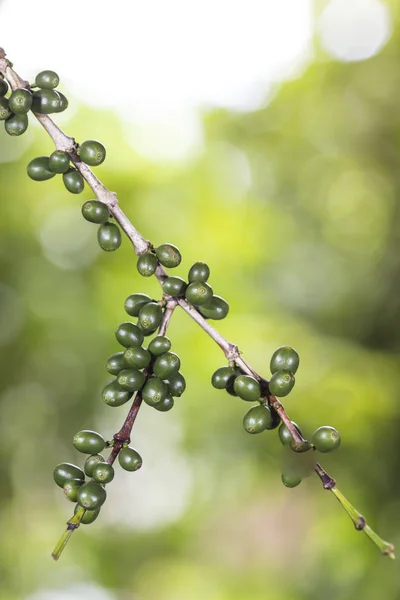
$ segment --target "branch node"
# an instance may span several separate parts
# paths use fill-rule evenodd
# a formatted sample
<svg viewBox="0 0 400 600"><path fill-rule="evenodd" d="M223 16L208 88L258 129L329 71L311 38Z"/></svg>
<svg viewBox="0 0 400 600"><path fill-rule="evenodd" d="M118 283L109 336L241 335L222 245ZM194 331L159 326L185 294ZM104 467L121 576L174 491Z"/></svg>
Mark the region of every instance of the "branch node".
<svg viewBox="0 0 400 600"><path fill-rule="evenodd" d="M361 515L360 514L358 518L359 522L354 525L356 530L358 531L362 531L365 528L366 522L365 518Z"/></svg>

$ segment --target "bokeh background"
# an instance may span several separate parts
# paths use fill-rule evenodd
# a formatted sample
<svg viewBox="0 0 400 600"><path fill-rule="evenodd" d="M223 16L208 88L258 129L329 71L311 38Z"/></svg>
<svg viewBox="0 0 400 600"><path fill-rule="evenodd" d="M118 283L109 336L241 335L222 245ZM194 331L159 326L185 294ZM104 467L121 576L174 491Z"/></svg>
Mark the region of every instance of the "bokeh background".
<svg viewBox="0 0 400 600"><path fill-rule="evenodd" d="M47 0L1 0L0 5L0 40L20 75L30 80L44 67L58 70L71 107L55 120L78 141L97 138L107 146L108 158L96 171L143 235L157 244L168 241L180 246L184 259L176 274L184 277L196 259L210 263L213 290L230 301L231 313L217 328L239 346L250 363L267 377L270 355L278 345L292 344L302 357L295 388L284 405L307 436L319 425L333 424L342 434L342 447L322 461L339 486L382 536L400 546L399 518L400 334L400 107L400 36L399 3L374 0L280 0L102 2L72 0L62 8ZM96 228L79 215L82 202L93 197L88 189L80 196L69 195L58 178L39 184L26 178L27 161L52 151L51 141L32 120L26 135L11 139L0 128L0 474L0 600L264 600L395 599L400 597L399 564L384 558L364 535L357 532L332 495L324 491L315 475L291 491L281 485L282 449L275 431L250 437L241 426L248 405L210 387L211 373L225 362L220 350L185 314L176 313L170 327L173 349L180 354L189 389L165 415L144 406L134 427L133 442L144 458L143 469L134 474L118 471L99 519L76 532L58 564L49 555L72 509L52 480L52 469L60 461L83 463L70 441L81 428L97 429L110 439L125 417L126 406L112 410L100 401L100 391L109 378L103 363L117 348L113 330L126 318L122 305L129 294L140 291L159 297L158 285L137 275L132 248L126 239L119 251L108 255L97 248Z"/></svg>

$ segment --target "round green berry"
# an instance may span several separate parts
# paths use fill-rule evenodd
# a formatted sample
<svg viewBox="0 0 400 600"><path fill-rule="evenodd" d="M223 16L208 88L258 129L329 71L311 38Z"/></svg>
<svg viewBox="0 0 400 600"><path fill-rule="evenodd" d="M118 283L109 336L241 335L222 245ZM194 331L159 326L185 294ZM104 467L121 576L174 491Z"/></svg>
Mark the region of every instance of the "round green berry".
<svg viewBox="0 0 400 600"><path fill-rule="evenodd" d="M151 377L145 384L142 391L142 397L145 402L150 406L154 406L163 401L169 394L169 390L167 384L159 378L155 377Z"/></svg>
<svg viewBox="0 0 400 600"><path fill-rule="evenodd" d="M82 207L82 214L84 218L88 221L92 223L101 224L106 224L110 216L110 213L107 205L102 202L94 200L91 200L84 203Z"/></svg>
<svg viewBox="0 0 400 600"><path fill-rule="evenodd" d="M142 307L139 312L138 317L138 325L141 327L142 331L153 331L158 328L160 324L162 319L163 313L161 306L155 302L149 302Z"/></svg>
<svg viewBox="0 0 400 600"><path fill-rule="evenodd" d="M158 377L161 379L167 379L179 371L181 364L179 356L176 354L171 352L167 352L156 358L153 367L153 371L156 377Z"/></svg>
<svg viewBox="0 0 400 600"><path fill-rule="evenodd" d="M99 454L95 454L88 457L85 462L84 467L84 471L85 473L88 477L92 477L93 470L96 465L104 462L104 458L103 456Z"/></svg>
<svg viewBox="0 0 400 600"><path fill-rule="evenodd" d="M140 371L136 369L124 369L118 374L117 379L118 384L125 390L132 392L140 390L143 386L145 382L145 375Z"/></svg>
<svg viewBox="0 0 400 600"><path fill-rule="evenodd" d="M171 244L163 244L154 250L160 263L164 266L168 268L173 268L178 266L181 262L181 254L178 248Z"/></svg>
<svg viewBox="0 0 400 600"><path fill-rule="evenodd" d="M97 483L105 484L109 483L113 480L114 476L114 471L113 466L105 462L99 462L93 467L92 472L92 477Z"/></svg>
<svg viewBox="0 0 400 600"><path fill-rule="evenodd" d="M4 122L5 129L8 134L12 136L18 136L23 134L27 129L29 124L27 114L15 114L11 116L7 119Z"/></svg>
<svg viewBox="0 0 400 600"><path fill-rule="evenodd" d="M12 92L9 98L9 106L13 113L18 114L26 114L30 110L32 103L32 95L30 91L24 88L20 88Z"/></svg>
<svg viewBox="0 0 400 600"><path fill-rule="evenodd" d="M177 297L184 295L187 284L182 278L178 277L167 277L162 284L162 288L165 293Z"/></svg>
<svg viewBox="0 0 400 600"><path fill-rule="evenodd" d="M332 451L338 448L341 443L341 439L339 434L337 430L330 426L320 426L314 433L312 437L312 442L315 446L316 450L322 453L327 453Z"/></svg>
<svg viewBox="0 0 400 600"><path fill-rule="evenodd" d="M93 510L101 507L104 503L107 495L105 490L99 483L95 482L87 482L82 485L79 489L77 495L77 501L79 505L86 509Z"/></svg>
<svg viewBox="0 0 400 600"><path fill-rule="evenodd" d="M49 89L56 88L59 84L59 77L57 73L51 70L44 70L36 75L35 82L36 86L45 89Z"/></svg>
<svg viewBox="0 0 400 600"><path fill-rule="evenodd" d="M289 394L293 387L295 383L295 379L292 373L284 370L280 370L275 372L272 376L269 382L269 390L272 395L279 397L283 397Z"/></svg>
<svg viewBox="0 0 400 600"><path fill-rule="evenodd" d="M294 441L291 434L288 429L284 423L283 422L279 428L278 433L280 440L283 445L289 445ZM301 432L299 427L293 420L292 422L293 426L296 428L301 436Z"/></svg>
<svg viewBox="0 0 400 600"><path fill-rule="evenodd" d="M43 89L34 92L32 96L32 103L31 108L32 112L39 114L51 114L59 111L60 105L61 100L60 95L57 91L50 89Z"/></svg>
<svg viewBox="0 0 400 600"><path fill-rule="evenodd" d="M4 120L8 118L13 114L9 107L9 100L3 96L0 96L0 120Z"/></svg>
<svg viewBox="0 0 400 600"><path fill-rule="evenodd" d="M282 473L281 478L282 482L286 487L291 488L297 487L300 483L301 483L302 479L298 474L292 473L288 474Z"/></svg>
<svg viewBox="0 0 400 600"><path fill-rule="evenodd" d="M122 448L119 453L118 456L119 463L122 468L128 471L135 471L141 468L143 462L140 454L133 448L128 446Z"/></svg>
<svg viewBox="0 0 400 600"><path fill-rule="evenodd" d="M98 433L91 430L81 430L75 434L73 440L73 444L76 449L81 452L87 454L98 454L105 448L106 442L101 434Z"/></svg>
<svg viewBox="0 0 400 600"><path fill-rule="evenodd" d="M294 375L298 369L299 363L299 355L292 347L288 346L283 346L275 350L271 358L270 365L270 370L272 374L278 371L283 370L288 371Z"/></svg>
<svg viewBox="0 0 400 600"><path fill-rule="evenodd" d="M129 296L126 300L124 306L125 310L128 315L135 317L139 316L139 311L148 303L153 301L147 294L137 293Z"/></svg>
<svg viewBox="0 0 400 600"><path fill-rule="evenodd" d="M179 372L173 374L169 376L167 382L169 393L171 396L180 397L184 392L186 388L186 382L184 376Z"/></svg>
<svg viewBox="0 0 400 600"><path fill-rule="evenodd" d="M118 352L111 355L107 361L106 366L108 372L114 375L118 375L120 371L128 367L124 357L124 352Z"/></svg>
<svg viewBox="0 0 400 600"><path fill-rule="evenodd" d="M238 396L244 400L249 401L255 401L259 399L261 395L261 390L259 382L253 377L248 375L241 375L235 378L233 386L235 392Z"/></svg>
<svg viewBox="0 0 400 600"><path fill-rule="evenodd" d="M272 430L276 428L280 425L281 421L281 419L278 413L270 406L267 407L269 408L271 415L271 420L270 424L265 428L268 430Z"/></svg>
<svg viewBox="0 0 400 600"><path fill-rule="evenodd" d="M220 320L224 319L227 315L229 311L229 305L222 297L214 295L209 302L205 304L200 306L199 310L204 317L214 320Z"/></svg>
<svg viewBox="0 0 400 600"><path fill-rule="evenodd" d="M65 495L67 499L73 502L76 502L77 498L77 494L79 489L83 484L84 482L80 479L71 479L66 482L63 488L64 492Z"/></svg>
<svg viewBox="0 0 400 600"><path fill-rule="evenodd" d="M162 412L166 412L172 409L174 405L174 401L172 396L170 395L166 397L160 402L154 406L158 411Z"/></svg>
<svg viewBox="0 0 400 600"><path fill-rule="evenodd" d="M119 227L114 223L107 222L99 226L97 234L98 243L102 249L108 252L114 251L118 249L121 245L122 241L122 236Z"/></svg>
<svg viewBox="0 0 400 600"><path fill-rule="evenodd" d="M53 477L56 484L63 488L67 481L74 479L79 479L84 482L85 477L84 472L77 466L70 463L59 463L55 468L53 473Z"/></svg>
<svg viewBox="0 0 400 600"><path fill-rule="evenodd" d="M98 166L105 160L106 156L106 150L103 144L97 141L93 140L87 140L80 145L78 152L81 160L88 165L93 166Z"/></svg>
<svg viewBox="0 0 400 600"><path fill-rule="evenodd" d="M155 255L151 253L147 252L139 256L137 260L137 269L140 274L145 277L149 277L153 275L156 270L158 265L158 261Z"/></svg>
<svg viewBox="0 0 400 600"><path fill-rule="evenodd" d="M128 322L124 322L119 325L115 333L116 338L119 343L126 348L133 346L141 346L143 342L144 338L142 331L134 323Z"/></svg>
<svg viewBox="0 0 400 600"><path fill-rule="evenodd" d="M29 177L35 181L44 181L50 179L56 175L50 168L49 163L49 158L45 156L41 156L36 158L29 162L27 166L27 173Z"/></svg>
<svg viewBox="0 0 400 600"><path fill-rule="evenodd" d="M5 81L1 75L0 78L0 96L5 96L5 95L8 91L8 84L6 80Z"/></svg>
<svg viewBox="0 0 400 600"><path fill-rule="evenodd" d="M237 375L233 367L228 366L224 366L217 369L213 374L211 380L212 385L217 389L226 389L230 383L232 385L234 380Z"/></svg>
<svg viewBox="0 0 400 600"><path fill-rule="evenodd" d="M156 337L148 344L148 349L153 356L159 356L164 353L169 351L171 347L171 343L170 339L166 336L161 335Z"/></svg>
<svg viewBox="0 0 400 600"><path fill-rule="evenodd" d="M185 291L185 296L188 301L193 304L198 306L203 305L210 301L213 296L213 291L211 287L207 283L199 281L201 282L194 282L189 284Z"/></svg>
<svg viewBox="0 0 400 600"><path fill-rule="evenodd" d="M51 170L55 173L60 174L64 174L69 170L70 166L70 158L68 154L64 151L56 150L50 155L49 160L49 166Z"/></svg>
<svg viewBox="0 0 400 600"><path fill-rule="evenodd" d="M254 434L262 432L268 428L272 421L271 412L269 408L265 406L260 405L250 409L244 417L243 422L244 429L249 433Z"/></svg>
<svg viewBox="0 0 400 600"><path fill-rule="evenodd" d="M64 94L59 91L57 92L60 98L59 104L58 108L53 112L57 113L60 113L64 111L68 106L68 100Z"/></svg>
<svg viewBox="0 0 400 600"><path fill-rule="evenodd" d="M140 346L134 346L127 349L124 354L124 360L127 366L132 367L135 369L142 369L146 367L150 364L151 359L151 355L149 351Z"/></svg>
<svg viewBox="0 0 400 600"><path fill-rule="evenodd" d="M89 524L96 520L96 519L100 513L100 508L93 510L85 510L84 514L80 522L82 524ZM79 504L77 504L74 510L74 514L81 508Z"/></svg>
<svg viewBox="0 0 400 600"><path fill-rule="evenodd" d="M71 193L78 194L82 192L84 188L84 180L81 174L74 167L70 167L62 176L63 182L66 189Z"/></svg>
<svg viewBox="0 0 400 600"><path fill-rule="evenodd" d="M198 282L206 282L208 279L210 274L210 270L207 264L203 262L197 262L192 265L189 271L188 278L189 283Z"/></svg>
<svg viewBox="0 0 400 600"><path fill-rule="evenodd" d="M108 405L114 407L120 406L126 403L132 397L132 393L128 391L123 389L118 383L116 379L107 384L102 391L102 400Z"/></svg>

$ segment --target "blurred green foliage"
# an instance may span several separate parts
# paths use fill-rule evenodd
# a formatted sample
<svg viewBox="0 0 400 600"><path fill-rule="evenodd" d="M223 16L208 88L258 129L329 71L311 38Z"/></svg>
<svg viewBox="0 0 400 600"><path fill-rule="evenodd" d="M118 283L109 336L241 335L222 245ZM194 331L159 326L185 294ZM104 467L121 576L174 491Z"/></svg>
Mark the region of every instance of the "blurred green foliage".
<svg viewBox="0 0 400 600"><path fill-rule="evenodd" d="M95 428L109 439L123 421L126 407L111 409L100 402L100 389L109 380L103 364L117 348L113 330L125 319L124 298L136 291L159 297L158 285L137 275L132 248L125 239L120 250L108 255L97 248L96 227L81 219L80 203L94 196L87 190L79 197L66 193L59 178L43 183L30 182L24 171L30 158L52 152L51 143L43 131L33 125L22 139L10 139L0 130L0 189L2 204L0 244L0 348L1 352L0 441L0 600L64 598L162 600L251 600L396 599L400 593L397 564L381 557L364 535L356 534L347 516L313 476L291 491L280 484L282 449L274 431L251 437L242 428L242 418L250 406L210 387L211 373L225 362L220 350L185 314L176 313L169 329L174 351L180 353L189 388L170 413L163 414L143 406L134 429L133 442L144 458L143 469L134 475L118 471L97 523L76 532L59 563L53 564L49 554L73 511L52 481L52 470L59 461L83 462L70 443L77 429ZM205 147L199 156L184 164L150 164L131 148L117 117L81 107L71 119L61 118L65 130L79 140L96 137L107 146L108 159L96 172L108 188L117 191L121 206L145 237L156 243L171 242L179 246L184 259L176 274L185 277L192 262L202 259L211 265L211 286L231 303L230 316L217 327L241 348L247 360L267 378L270 355L277 346L289 343L299 351L301 361L294 392L284 401L287 411L309 437L319 425L334 425L342 434L341 450L321 462L337 480L340 488L381 534L400 547L398 470L400 358L400 171L397 164L400 133L400 34L398 29L381 54L363 63L339 64L320 56L301 78L284 84L267 107L248 114L214 111L204 115Z"/></svg>

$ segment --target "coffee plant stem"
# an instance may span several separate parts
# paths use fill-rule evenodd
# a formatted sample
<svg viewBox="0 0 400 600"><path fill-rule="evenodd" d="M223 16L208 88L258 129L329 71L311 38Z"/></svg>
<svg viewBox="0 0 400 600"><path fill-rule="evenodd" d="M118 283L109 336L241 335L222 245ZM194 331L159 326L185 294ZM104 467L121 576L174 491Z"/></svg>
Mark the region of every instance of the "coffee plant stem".
<svg viewBox="0 0 400 600"><path fill-rule="evenodd" d="M141 255L152 249L152 244L142 236L119 207L117 195L106 188L87 165L81 161L77 153L78 145L73 138L64 134L48 115L33 113L54 142L56 149L66 152L75 166L99 200L108 206L110 212L130 240L137 255ZM234 363L241 368L243 372L257 379L266 389L269 403L283 421L296 443L295 449L305 441L291 421L280 401L268 393L268 382L259 375L241 355L238 346L230 342L215 329L200 313L194 306L182 298L175 298L164 294L167 304L160 330L160 335L164 334L174 310L179 305L213 340L221 349L229 362ZM332 491L359 530L363 530L384 554L394 558L394 546L382 540L366 523L364 519L337 489L334 481L318 463L315 469L325 488ZM128 441L135 420L142 401L141 394L137 393L127 417L120 431L114 436L113 447L108 461L111 465L115 460L124 442ZM25 88L30 89L30 85L15 72L4 50L0 47L0 72L9 83L12 89ZM68 527L54 551L53 557L57 560L74 530L78 527L85 511L81 508L68 522ZM156 270L155 275L160 284L168 277L167 273L160 263Z"/></svg>
<svg viewBox="0 0 400 600"><path fill-rule="evenodd" d="M55 547L53 551L52 556L54 560L58 560L60 557L66 545L71 537L73 533L80 525L81 520L85 513L85 509L81 507L77 511L75 515L68 520L67 524L67 528L61 537L59 541Z"/></svg>

